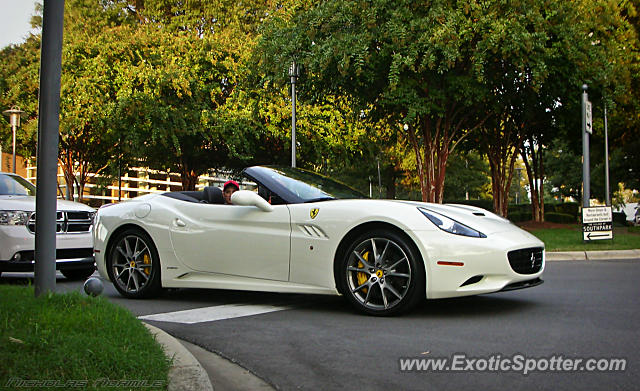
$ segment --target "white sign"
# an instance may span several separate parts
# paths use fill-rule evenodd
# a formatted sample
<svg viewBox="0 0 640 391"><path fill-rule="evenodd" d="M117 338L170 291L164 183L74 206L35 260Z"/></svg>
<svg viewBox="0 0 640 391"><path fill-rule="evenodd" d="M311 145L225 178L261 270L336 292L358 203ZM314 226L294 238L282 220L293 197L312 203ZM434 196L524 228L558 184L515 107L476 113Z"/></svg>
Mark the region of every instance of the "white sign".
<svg viewBox="0 0 640 391"><path fill-rule="evenodd" d="M586 108L585 112L586 120L585 118L586 127L586 131L590 134L592 134L592 105L590 101L586 101Z"/></svg>
<svg viewBox="0 0 640 391"><path fill-rule="evenodd" d="M583 235L583 240L587 241L609 239L613 239L612 222L612 207L590 207L582 209Z"/></svg>

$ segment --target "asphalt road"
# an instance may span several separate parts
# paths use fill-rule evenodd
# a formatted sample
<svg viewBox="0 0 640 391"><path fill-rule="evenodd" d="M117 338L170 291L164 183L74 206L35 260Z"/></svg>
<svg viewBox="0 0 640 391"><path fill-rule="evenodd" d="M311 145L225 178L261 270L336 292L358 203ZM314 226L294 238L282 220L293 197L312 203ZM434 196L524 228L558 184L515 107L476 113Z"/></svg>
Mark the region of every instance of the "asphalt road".
<svg viewBox="0 0 640 391"><path fill-rule="evenodd" d="M543 285L528 289L466 298L429 301L406 316L391 318L375 318L354 313L344 300L338 297L203 290L168 290L160 299L139 301L121 299L110 284L103 294L139 316L195 309L197 314L224 312L233 304L244 308L275 308L274 312L210 321L187 320L180 311L173 321L147 321L177 337L218 353L244 366L280 390L312 389L337 390L349 389L456 390L478 389L549 390L636 390L640 371L640 260L623 261L551 262L547 264ZM452 358L456 353L487 361L493 356L504 360L518 353L527 358L550 358L554 356L583 359L583 363L590 358L626 358L626 370L621 372L536 372L526 375L516 371L401 372L399 358ZM60 276L56 284L60 291L78 289L81 284L68 282ZM0 283L14 283L20 279L2 275Z"/></svg>

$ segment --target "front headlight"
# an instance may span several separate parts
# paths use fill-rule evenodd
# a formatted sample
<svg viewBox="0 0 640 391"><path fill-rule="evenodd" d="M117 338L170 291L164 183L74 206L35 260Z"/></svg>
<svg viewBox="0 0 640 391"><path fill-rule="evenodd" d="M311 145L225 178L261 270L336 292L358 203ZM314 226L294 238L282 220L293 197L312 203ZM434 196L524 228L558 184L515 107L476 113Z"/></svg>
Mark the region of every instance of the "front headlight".
<svg viewBox="0 0 640 391"><path fill-rule="evenodd" d="M0 225L26 225L28 221L30 216L30 212L22 211L14 211L2 210L0 213Z"/></svg>
<svg viewBox="0 0 640 391"><path fill-rule="evenodd" d="M486 238L486 235L478 231L439 213L423 208L418 208L419 211L425 216L435 225L442 230L447 232L453 234L471 237Z"/></svg>

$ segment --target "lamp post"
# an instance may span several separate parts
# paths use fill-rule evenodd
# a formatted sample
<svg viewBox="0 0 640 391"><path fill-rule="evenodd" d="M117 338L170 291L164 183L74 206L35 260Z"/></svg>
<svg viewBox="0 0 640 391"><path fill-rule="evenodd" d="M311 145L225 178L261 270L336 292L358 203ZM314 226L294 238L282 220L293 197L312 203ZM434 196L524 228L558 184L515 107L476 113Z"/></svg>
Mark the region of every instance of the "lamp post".
<svg viewBox="0 0 640 391"><path fill-rule="evenodd" d="M583 92L582 95L582 135L583 157L583 207L588 208L590 205L590 166L589 143L589 136L592 132L591 111L591 104L588 100L587 91L588 87L585 83L582 87Z"/></svg>
<svg viewBox="0 0 640 391"><path fill-rule="evenodd" d="M606 206L611 206L610 188L609 171L609 164L608 141L608 134L607 111L606 102L604 108L604 120L605 142L605 198Z"/></svg>
<svg viewBox="0 0 640 391"><path fill-rule="evenodd" d="M289 75L291 79L291 83L292 87L291 91L292 97L292 141L291 145L292 153L291 162L291 166L295 168L296 166L296 85L297 79L299 75L299 68L294 60L291 65L289 69Z"/></svg>
<svg viewBox="0 0 640 391"><path fill-rule="evenodd" d="M17 129L20 125L20 117L23 112L18 106L13 106L10 110L6 110L2 113L10 118L10 123L12 128L13 136L13 173L16 173L16 133Z"/></svg>

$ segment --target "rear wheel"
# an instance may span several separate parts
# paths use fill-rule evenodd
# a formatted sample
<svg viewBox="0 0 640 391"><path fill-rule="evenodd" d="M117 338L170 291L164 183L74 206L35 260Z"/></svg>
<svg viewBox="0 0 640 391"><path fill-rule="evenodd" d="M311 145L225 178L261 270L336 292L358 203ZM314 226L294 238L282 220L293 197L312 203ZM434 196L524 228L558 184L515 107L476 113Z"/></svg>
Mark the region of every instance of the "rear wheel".
<svg viewBox="0 0 640 391"><path fill-rule="evenodd" d="M341 261L339 277L342 291L349 302L357 309L362 312L373 315L386 316L404 312L415 306L419 301L425 297L425 280L423 267L414 245L395 232L383 230L375 230L358 236L348 248Z"/></svg>
<svg viewBox="0 0 640 391"><path fill-rule="evenodd" d="M80 269L64 270L60 270L64 277L70 280L82 280L86 279L92 275L95 271L95 266L90 266L92 267Z"/></svg>
<svg viewBox="0 0 640 391"><path fill-rule="evenodd" d="M107 269L109 277L120 294L128 298L148 298L156 296L161 291L160 270L160 263L157 250L150 236L138 229L128 229L119 234L114 240L107 257Z"/></svg>

